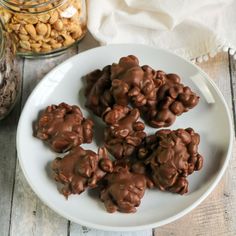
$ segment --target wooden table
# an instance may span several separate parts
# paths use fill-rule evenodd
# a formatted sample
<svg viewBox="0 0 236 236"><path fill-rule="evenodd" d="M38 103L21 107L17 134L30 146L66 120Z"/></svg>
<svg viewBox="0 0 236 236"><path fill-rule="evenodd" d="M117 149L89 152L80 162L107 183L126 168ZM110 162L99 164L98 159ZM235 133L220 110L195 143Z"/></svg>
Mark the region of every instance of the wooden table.
<svg viewBox="0 0 236 236"><path fill-rule="evenodd" d="M209 197L193 211L182 218L168 225L154 229L136 232L118 233L106 232L89 229L71 222L63 218L55 213L41 202L31 189L25 179L17 160L16 143L15 139L18 120L22 108L27 98L36 85L43 77L47 73L54 67L69 57L77 53L93 47L98 46L97 42L88 34L78 47L70 49L67 53L58 57L45 60L33 60L23 59L18 62L22 70L22 76L23 80L21 96L15 108L6 119L0 122L0 236L5 236L9 235L14 236L80 236L90 236L94 235L99 236L150 236L155 235L160 236L165 235L180 236L225 235L223 236L236 235L236 160L235 149L226 172L220 183ZM219 87L225 98L227 103L231 110L235 121L236 71L236 61L227 53L220 53L214 58L200 64L199 66L210 75Z"/></svg>

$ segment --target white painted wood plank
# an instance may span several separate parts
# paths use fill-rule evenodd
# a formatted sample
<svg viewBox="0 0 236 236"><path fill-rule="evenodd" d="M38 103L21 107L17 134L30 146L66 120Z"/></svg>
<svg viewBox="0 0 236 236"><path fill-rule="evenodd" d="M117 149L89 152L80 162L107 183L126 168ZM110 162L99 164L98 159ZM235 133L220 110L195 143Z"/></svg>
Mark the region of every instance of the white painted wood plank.
<svg viewBox="0 0 236 236"><path fill-rule="evenodd" d="M68 221L55 213L42 203L33 192L29 186L25 179L18 163L17 162L16 173L15 186L13 198L13 203L11 223L10 235L15 236L32 236L30 235L39 236L67 236ZM41 79L47 73L54 67L69 57L77 52L76 48L70 49L67 53L58 57L54 58L39 60L25 60L24 71L24 83L23 90L22 105L24 104L27 98L33 89L36 85Z"/></svg>
<svg viewBox="0 0 236 236"><path fill-rule="evenodd" d="M82 226L75 224L71 224L70 231L70 236L152 236L152 230L147 230L132 232L116 232L97 230L88 228L84 226Z"/></svg>
<svg viewBox="0 0 236 236"><path fill-rule="evenodd" d="M50 235L67 236L67 220L64 219L56 214L41 202L31 189L28 184L19 166L19 163L17 163L16 174L16 180L13 202L12 216L11 223L10 235L15 236L27 236L36 235L34 236L43 235Z"/></svg>
<svg viewBox="0 0 236 236"><path fill-rule="evenodd" d="M16 121L17 113L19 113L19 109L15 109L6 120L0 122L0 151L1 149L0 156L0 186L1 190L0 205L0 220L1 224L0 231L0 235L8 235L9 225L10 221L11 207L12 192L14 184L15 171L16 161L15 140L16 128L16 124L15 126Z"/></svg>
<svg viewBox="0 0 236 236"><path fill-rule="evenodd" d="M171 235L176 236L189 235L193 236L197 235L212 236L210 235L225 236L236 235L236 194L236 147L234 147L234 152L230 161L229 166L221 182L209 197L193 211L179 220L167 225L156 229L154 234L157 236ZM212 59L206 63L200 65L212 78L217 84L224 96L231 110L232 108L232 101L230 81L229 67L228 54L221 53L216 58Z"/></svg>
<svg viewBox="0 0 236 236"><path fill-rule="evenodd" d="M20 95L14 110L3 120L0 121L0 187L1 191L0 200L0 236L4 236L8 235L10 221L11 209L12 193L14 185L15 170L16 164L16 159L15 140L16 130L18 119L20 112ZM21 59L19 62L19 69L21 70L23 66L23 63Z"/></svg>

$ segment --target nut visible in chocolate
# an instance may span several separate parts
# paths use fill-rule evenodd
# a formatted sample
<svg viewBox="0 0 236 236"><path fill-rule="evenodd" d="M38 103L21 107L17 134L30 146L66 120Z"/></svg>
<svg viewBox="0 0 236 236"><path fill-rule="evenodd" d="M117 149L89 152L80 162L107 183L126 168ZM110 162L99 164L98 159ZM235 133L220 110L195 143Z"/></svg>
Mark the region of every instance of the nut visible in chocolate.
<svg viewBox="0 0 236 236"><path fill-rule="evenodd" d="M59 152L65 152L83 143L89 143L92 141L93 133L93 121L89 119L84 118L81 111L79 107L75 105L71 106L65 103L60 103L62 104L48 106L45 111L41 115L36 125L36 137L48 143L54 151Z"/></svg>
<svg viewBox="0 0 236 236"><path fill-rule="evenodd" d="M105 66L102 71L100 70L96 70L90 73L85 76L86 84L85 95L87 99L86 102L86 107L93 111L93 113L100 117L101 117L103 113L107 108L112 106L114 104L114 100L112 95L110 91L111 84L110 75L110 66Z"/></svg>
<svg viewBox="0 0 236 236"><path fill-rule="evenodd" d="M131 102L134 106L138 108L143 106L147 104L154 104L156 97L156 87L154 78L156 73L151 67L147 66L142 67L139 65L139 61L137 57L130 55L131 56L123 57L120 59L118 64L113 63L111 67L111 74L112 86L111 90L116 103L120 105L127 106Z"/></svg>
<svg viewBox="0 0 236 236"><path fill-rule="evenodd" d="M200 136L191 128L186 129L179 129L174 131L168 130L161 130L157 131L155 135L147 137L143 145L139 150L139 158L143 160L146 165L150 166L151 170L151 177L156 187L163 191L167 190L168 191L176 193L183 194L188 192L188 182L186 177L191 174L195 171L201 169L203 164L203 158L198 152L198 147L200 140Z"/></svg>
<svg viewBox="0 0 236 236"><path fill-rule="evenodd" d="M183 113L194 107L198 104L199 100L199 96L198 96L188 87L180 83L180 77L175 74L167 74L162 71L157 71L155 80L161 81L157 90L156 97L156 103L153 107L149 105L141 107L141 109L148 123L153 127L159 128L162 127L167 127L173 124L177 116L179 116Z"/></svg>
<svg viewBox="0 0 236 236"><path fill-rule="evenodd" d="M113 172L105 176L104 185L101 191L100 195L100 199L103 201L106 208L109 213L114 213L112 212L118 211L127 213L131 213L136 212L136 207L140 206L141 200L144 195L146 187L146 180L144 175L132 173L126 167L116 166Z"/></svg>
<svg viewBox="0 0 236 236"><path fill-rule="evenodd" d="M102 179L107 172L112 172L113 168L112 162L108 158L106 150L104 148L100 148L97 154L90 150L85 150L79 146L71 150L71 152L62 158L58 157L52 162L51 167L54 173L54 179L63 185L61 192L66 198L71 194L79 194L83 192L87 187L93 188L97 186L98 181Z"/></svg>
<svg viewBox="0 0 236 236"><path fill-rule="evenodd" d="M118 105L114 105L113 109L109 108L104 112L103 118L104 122L109 126L105 128L104 137L105 145L109 152L117 159L128 158L135 154L137 148L141 143L144 138L145 138L146 134L144 131L145 125L140 121L138 121L140 114L138 109L131 109L128 107Z"/></svg>

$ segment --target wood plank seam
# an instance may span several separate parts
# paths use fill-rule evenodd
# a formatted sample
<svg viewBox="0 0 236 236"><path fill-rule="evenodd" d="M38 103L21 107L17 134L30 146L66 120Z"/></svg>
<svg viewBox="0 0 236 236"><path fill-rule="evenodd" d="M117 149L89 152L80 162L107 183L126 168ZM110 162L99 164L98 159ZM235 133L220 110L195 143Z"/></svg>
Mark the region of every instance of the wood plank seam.
<svg viewBox="0 0 236 236"><path fill-rule="evenodd" d="M155 228L153 228L152 231L152 236L155 236ZM157 235L156 234L156 236L157 236Z"/></svg>
<svg viewBox="0 0 236 236"><path fill-rule="evenodd" d="M14 170L14 174L13 179L14 177L13 182L12 190L11 199L11 206L9 220L8 236L10 236L11 224L12 215L13 205L13 201L14 193L16 178L16 169L17 161L15 163ZM15 151L15 158L17 159L17 151Z"/></svg>
<svg viewBox="0 0 236 236"><path fill-rule="evenodd" d="M67 228L67 236L70 236L70 227L71 223L68 219Z"/></svg>

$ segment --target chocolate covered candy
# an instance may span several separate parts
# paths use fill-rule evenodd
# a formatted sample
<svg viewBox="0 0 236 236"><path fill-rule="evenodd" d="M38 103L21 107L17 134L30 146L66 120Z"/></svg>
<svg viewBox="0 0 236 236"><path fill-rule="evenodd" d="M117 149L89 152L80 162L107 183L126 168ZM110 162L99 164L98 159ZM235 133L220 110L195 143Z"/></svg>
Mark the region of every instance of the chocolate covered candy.
<svg viewBox="0 0 236 236"><path fill-rule="evenodd" d="M153 79L156 73L151 67L147 66L141 67L139 64L138 58L132 55L126 57L122 57L117 64L113 63L111 67L111 74L112 86L111 91L115 100L115 103L121 105L126 106L131 103L136 107L140 107L147 104L152 104L155 102L157 85ZM158 84L160 82L156 80Z"/></svg>
<svg viewBox="0 0 236 236"><path fill-rule="evenodd" d="M160 130L154 135L147 137L143 145L139 150L139 158L143 160L145 164L151 168L151 178L154 182L155 186L164 191L165 190L172 192L183 194L188 192L188 185L187 176L193 173L193 171L201 169L203 164L203 158L198 152L198 145L200 141L200 137L193 129L189 128L187 129L179 129L174 131L168 130Z"/></svg>
<svg viewBox="0 0 236 236"><path fill-rule="evenodd" d="M80 109L78 106L71 106L65 103L60 103L62 104L48 106L45 111L43 111L38 120L36 124L36 137L48 143L54 151L59 152L65 152L76 146L77 146L83 143L89 143L92 141L93 133L93 126L94 124L92 120L84 118Z"/></svg>
<svg viewBox="0 0 236 236"><path fill-rule="evenodd" d="M102 179L107 172L112 172L113 166L111 161L108 157L105 148L100 148L97 154L90 150L85 150L79 146L71 150L71 152L62 158L58 157L52 162L51 167L53 171L55 180L63 185L61 189L61 193L67 198L70 194L79 194L83 192L87 187L93 188L97 186L98 181Z"/></svg>
<svg viewBox="0 0 236 236"><path fill-rule="evenodd" d="M116 166L112 173L106 175L103 188L100 194L100 199L103 201L106 208L109 213L114 213L112 212L118 211L126 213L131 213L136 212L136 207L140 206L141 200L144 195L146 187L146 180L144 175L132 173L127 168L120 166Z"/></svg>
<svg viewBox="0 0 236 236"><path fill-rule="evenodd" d="M180 116L182 113L186 112L191 109L197 105L199 101L199 97L188 87L180 83L181 80L179 76L175 74L167 74L162 71L157 71L155 80L159 81L157 90L156 95L156 103L151 104L141 107L141 109L143 112L144 116L149 124L153 127L157 127L158 128L163 127L167 127L173 124L176 118L176 116Z"/></svg>
<svg viewBox="0 0 236 236"><path fill-rule="evenodd" d="M140 115L138 109L131 109L127 107L118 105L114 105L113 109L109 108L104 113L103 119L108 126L105 129L104 133L104 137L105 145L108 150L116 159L120 159L130 157L135 154L137 148L141 143L146 134L144 131L145 126L142 122L138 121Z"/></svg>
<svg viewBox="0 0 236 236"><path fill-rule="evenodd" d="M100 117L106 109L114 104L114 100L112 94L110 90L111 86L110 73L110 66L105 66L102 71L98 69L90 73L85 76L86 84L85 94L86 98L86 107L93 111L93 113Z"/></svg>

